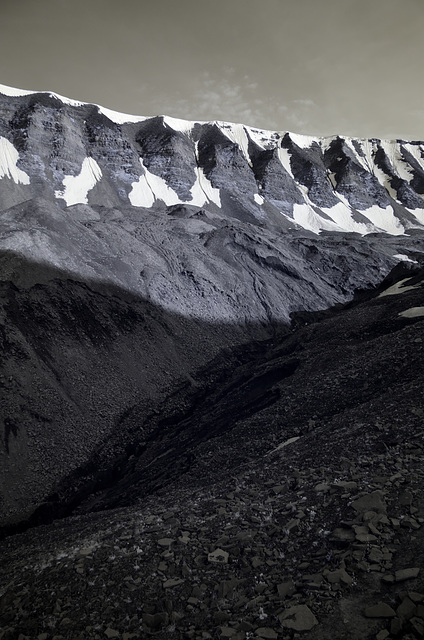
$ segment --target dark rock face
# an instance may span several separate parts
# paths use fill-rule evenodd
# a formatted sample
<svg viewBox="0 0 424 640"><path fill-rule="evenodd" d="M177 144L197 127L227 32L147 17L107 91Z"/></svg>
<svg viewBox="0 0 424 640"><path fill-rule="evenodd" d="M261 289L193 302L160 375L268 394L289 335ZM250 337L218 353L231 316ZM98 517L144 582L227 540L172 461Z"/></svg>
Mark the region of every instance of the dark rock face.
<svg viewBox="0 0 424 640"><path fill-rule="evenodd" d="M166 182L177 194L184 201L189 202L192 197L190 191L195 182L197 162L194 143L180 132L176 132L168 126L162 117L147 120L139 125L137 129L136 140L139 146L140 155L143 159L144 165L153 173L164 178Z"/></svg>

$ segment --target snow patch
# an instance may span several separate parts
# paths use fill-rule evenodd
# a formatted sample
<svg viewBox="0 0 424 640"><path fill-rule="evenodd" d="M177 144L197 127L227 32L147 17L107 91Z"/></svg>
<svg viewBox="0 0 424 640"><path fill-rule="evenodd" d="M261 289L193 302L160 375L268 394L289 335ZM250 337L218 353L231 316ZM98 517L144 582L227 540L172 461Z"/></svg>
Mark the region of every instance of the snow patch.
<svg viewBox="0 0 424 640"><path fill-rule="evenodd" d="M393 199L397 200L397 192L392 188L391 183L391 177L386 174L379 166L375 165L374 168L374 175L378 181Z"/></svg>
<svg viewBox="0 0 424 640"><path fill-rule="evenodd" d="M424 209L408 209L407 207L407 211L408 211L413 215L414 215L418 222L420 226L424 226Z"/></svg>
<svg viewBox="0 0 424 640"><path fill-rule="evenodd" d="M370 225L369 225L355 221L353 217L351 208L344 202L340 202L330 208L322 208L322 211L331 217L336 224L345 231L350 232L356 232L364 235L376 230Z"/></svg>
<svg viewBox="0 0 424 640"><path fill-rule="evenodd" d="M18 168L17 163L19 159L19 153L10 141L3 137L0 137L0 178L7 177L13 180L17 184L30 184L30 177L22 170Z"/></svg>
<svg viewBox="0 0 424 640"><path fill-rule="evenodd" d="M145 167L141 157L140 162L145 175L141 175L138 181L132 183L132 189L129 195L130 202L133 206L146 207L152 206L155 200L161 200L168 206L182 203L176 192L172 188L168 186L163 178L152 173Z"/></svg>
<svg viewBox="0 0 424 640"><path fill-rule="evenodd" d="M194 126L195 122L179 119L173 117L167 116L163 116L164 123L174 130L188 135L190 134Z"/></svg>
<svg viewBox="0 0 424 640"><path fill-rule="evenodd" d="M155 196L148 182L146 173L139 177L139 180L132 183L132 188L128 195L130 201L132 206L149 208L153 205L155 200Z"/></svg>
<svg viewBox="0 0 424 640"><path fill-rule="evenodd" d="M417 261L410 258L407 255L403 254L394 254L393 257L400 260L405 262L409 262L417 264L419 264Z"/></svg>
<svg viewBox="0 0 424 640"><path fill-rule="evenodd" d="M294 204L293 209L293 218L295 222L305 229L309 230L318 235L322 230L333 231L343 231L343 229L335 223L323 218L307 204Z"/></svg>
<svg viewBox="0 0 424 640"><path fill-rule="evenodd" d="M424 316L424 307L420 306L422 307L413 307L399 313L398 315L404 317L411 318L416 317L420 317Z"/></svg>
<svg viewBox="0 0 424 640"><path fill-rule="evenodd" d="M84 159L80 173L76 176L68 175L64 177L63 182L64 189L55 191L55 197L64 199L67 206L78 204L88 204L88 193L102 177L102 173L100 168L96 161L91 156Z"/></svg>
<svg viewBox="0 0 424 640"><path fill-rule="evenodd" d="M405 160L401 152L399 144L395 141L381 140L381 145L395 172L399 177L409 183L414 176L410 165Z"/></svg>
<svg viewBox="0 0 424 640"><path fill-rule="evenodd" d="M409 143L407 143L403 145L406 150L413 156L423 171L424 171L424 159L422 154L424 151L423 146L422 144L418 145L414 145Z"/></svg>
<svg viewBox="0 0 424 640"><path fill-rule="evenodd" d="M83 106L91 103L88 103L71 99L51 91L34 91L17 89L4 85L0 84L0 93L9 96L14 97L31 95L37 93L42 93L58 99L63 103L76 107ZM127 122L140 122L146 120L146 117L127 114L122 113L94 104L98 109L102 113L112 121L118 124L123 124Z"/></svg>
<svg viewBox="0 0 424 640"><path fill-rule="evenodd" d="M358 210L363 215L369 219L377 229L384 231L391 235L403 235L405 231L404 227L396 217L395 217L393 209L390 205L384 209L374 204L373 206L365 210Z"/></svg>
<svg viewBox="0 0 424 640"><path fill-rule="evenodd" d="M277 151L278 157L280 161L284 168L294 180L294 176L292 172L290 161L291 156L288 150L284 148L278 146Z"/></svg>
<svg viewBox="0 0 424 640"><path fill-rule="evenodd" d="M132 206L150 208L156 200L161 200L168 206L179 204L190 204L201 207L208 202L212 202L221 208L220 193L219 189L213 187L211 183L204 174L202 168L196 167L195 171L196 175L196 180L190 191L192 199L187 201L181 200L178 195L172 188L168 186L163 178L152 173L145 167L142 159L140 157L140 163L144 172L137 181L132 183L132 188L128 196Z"/></svg>
<svg viewBox="0 0 424 640"><path fill-rule="evenodd" d="M146 117L121 113L98 105L95 105L101 113L107 117L110 120L117 124L124 124L130 122L141 122L149 118Z"/></svg>
<svg viewBox="0 0 424 640"><path fill-rule="evenodd" d="M265 130L248 127L246 127L247 132L249 137L256 145L264 150L274 149L277 145L282 135L277 132L274 132Z"/></svg>
<svg viewBox="0 0 424 640"><path fill-rule="evenodd" d="M202 206L207 202L212 202L221 208L220 191L218 188L213 187L211 183L205 175L201 167L197 166L196 169L196 181L190 191L193 199L189 202L196 206Z"/></svg>
<svg viewBox="0 0 424 640"><path fill-rule="evenodd" d="M262 205L263 205L264 201L264 198L258 194L256 192L254 195L254 199L257 204Z"/></svg>
<svg viewBox="0 0 424 640"><path fill-rule="evenodd" d="M291 140L300 148L306 149L311 147L315 143L320 143L320 139L315 137L288 132Z"/></svg>
<svg viewBox="0 0 424 640"><path fill-rule="evenodd" d="M216 122L222 132L233 142L240 148L247 161L250 166L252 166L252 162L249 155L248 150L248 146L249 140L246 131L245 127L241 124L236 124L220 122Z"/></svg>
<svg viewBox="0 0 424 640"><path fill-rule="evenodd" d="M422 285L419 283L414 285L406 286L404 285L413 278L406 278L391 286L380 294L379 294L378 298L385 297L389 295L395 295L403 293L417 288Z"/></svg>
<svg viewBox="0 0 424 640"><path fill-rule="evenodd" d="M0 84L0 92L1 94L13 97L30 95L36 92L33 91L19 89L7 86L7 85Z"/></svg>

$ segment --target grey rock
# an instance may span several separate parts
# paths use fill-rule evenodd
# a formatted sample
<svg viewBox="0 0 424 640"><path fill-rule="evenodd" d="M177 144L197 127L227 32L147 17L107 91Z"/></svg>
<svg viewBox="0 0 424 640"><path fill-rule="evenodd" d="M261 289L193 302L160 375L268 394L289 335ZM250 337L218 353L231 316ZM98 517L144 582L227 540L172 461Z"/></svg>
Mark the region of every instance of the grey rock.
<svg viewBox="0 0 424 640"><path fill-rule="evenodd" d="M377 513L386 513L386 506L384 498L384 494L381 490L376 490L371 493L363 495L352 502L352 506L357 512L362 514L368 511L374 511Z"/></svg>
<svg viewBox="0 0 424 640"><path fill-rule="evenodd" d="M404 581L410 579L416 578L419 574L420 572L420 568L418 567L413 567L411 568L407 568L399 570L395 572L395 581L398 582Z"/></svg>
<svg viewBox="0 0 424 640"><path fill-rule="evenodd" d="M269 627L260 627L255 630L255 634L265 640L275 640L279 637L278 636L277 632L273 629Z"/></svg>
<svg viewBox="0 0 424 640"><path fill-rule="evenodd" d="M396 616L396 612L387 604L383 602L380 602L372 606L366 608L364 612L365 616L371 618L386 618L386 617L390 618Z"/></svg>
<svg viewBox="0 0 424 640"><path fill-rule="evenodd" d="M400 605L396 608L396 613L398 617L404 620L408 620L413 617L417 609L416 605L409 597L405 597Z"/></svg>
<svg viewBox="0 0 424 640"><path fill-rule="evenodd" d="M229 562L228 561L229 557L229 553L219 548L208 554L208 561L212 563L224 564Z"/></svg>
<svg viewBox="0 0 424 640"><path fill-rule="evenodd" d="M318 621L307 605L296 605L289 608L279 615L279 619L283 627L289 628L298 631L306 631L311 629L318 624Z"/></svg>

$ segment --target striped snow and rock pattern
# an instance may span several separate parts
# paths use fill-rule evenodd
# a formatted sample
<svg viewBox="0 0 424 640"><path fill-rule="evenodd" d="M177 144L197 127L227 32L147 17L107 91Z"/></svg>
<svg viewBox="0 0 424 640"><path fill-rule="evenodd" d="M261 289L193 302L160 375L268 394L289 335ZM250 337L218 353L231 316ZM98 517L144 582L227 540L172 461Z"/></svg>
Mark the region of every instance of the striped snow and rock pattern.
<svg viewBox="0 0 424 640"><path fill-rule="evenodd" d="M301 228L317 234L323 231L343 231L365 235L376 231L398 236L424 227L424 143L398 140L361 139L339 136L320 138L289 133L265 131L242 125L222 122L189 122L165 116L146 118L119 114L101 107L70 100L52 93L25 92L0 86L0 180L12 180L22 186L15 193L12 205L36 197L54 196L64 207L76 204L123 205L144 208L189 204L200 207L219 208L234 217L255 222L272 218L283 230ZM11 206L10 195L4 203L0 195L1 209Z"/></svg>

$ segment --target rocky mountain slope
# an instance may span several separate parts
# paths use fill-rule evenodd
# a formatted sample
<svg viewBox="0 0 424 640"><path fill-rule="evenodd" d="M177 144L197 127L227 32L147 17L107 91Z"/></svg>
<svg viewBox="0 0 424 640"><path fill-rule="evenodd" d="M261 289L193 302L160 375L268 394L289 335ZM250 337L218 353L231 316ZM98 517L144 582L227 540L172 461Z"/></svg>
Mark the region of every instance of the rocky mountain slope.
<svg viewBox="0 0 424 640"><path fill-rule="evenodd" d="M424 624L423 539L424 528L423 469L422 333L424 273L400 273L360 300L332 310L296 315L290 333L228 352L200 371L192 387L184 385L144 422L139 412L138 432L148 429L151 436L122 455L108 476L104 473L102 452L89 468L76 500L79 476L64 484L51 505L73 504L74 515L3 540L0 615L3 638L123 638L194 638L277 639L281 638L344 639L421 638Z"/></svg>
<svg viewBox="0 0 424 640"><path fill-rule="evenodd" d="M187 637L281 638L308 630L311 637L326 638L330 627L341 637L366 638L378 630L396 633L384 617L363 617L364 601L383 599L400 633L418 634L422 624L420 570L422 402L421 344L424 207L424 148L421 142L315 138L224 123L190 123L167 117L143 118L128 116L47 93L31 93L0 86L0 523L4 572L0 587L0 639L22 638ZM409 569L407 586L418 590L407 596L395 571ZM408 618L397 611L396 599L411 611Z"/></svg>

